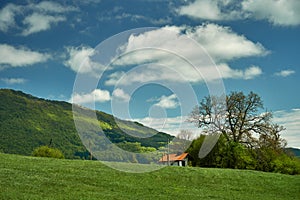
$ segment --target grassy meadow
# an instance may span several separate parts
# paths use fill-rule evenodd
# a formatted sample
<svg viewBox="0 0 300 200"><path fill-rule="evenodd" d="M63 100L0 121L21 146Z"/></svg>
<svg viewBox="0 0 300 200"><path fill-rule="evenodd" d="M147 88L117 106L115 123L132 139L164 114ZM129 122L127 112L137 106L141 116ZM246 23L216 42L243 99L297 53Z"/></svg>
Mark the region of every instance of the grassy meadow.
<svg viewBox="0 0 300 200"><path fill-rule="evenodd" d="M297 199L300 195L300 176L295 176L263 172L242 170L220 169L170 167L166 167L156 171L145 173L128 173L112 169L97 161L69 160L63 160L47 158L41 158L4 154L0 154L0 199L91 199L252 199L285 199ZM126 167L130 167L135 164L122 164Z"/></svg>

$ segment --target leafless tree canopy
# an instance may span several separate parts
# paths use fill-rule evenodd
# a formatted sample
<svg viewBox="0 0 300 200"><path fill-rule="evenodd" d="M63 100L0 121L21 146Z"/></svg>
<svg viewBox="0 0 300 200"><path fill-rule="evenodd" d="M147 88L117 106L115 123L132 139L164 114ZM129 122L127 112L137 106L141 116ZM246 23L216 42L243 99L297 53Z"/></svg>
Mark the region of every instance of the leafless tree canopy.
<svg viewBox="0 0 300 200"><path fill-rule="evenodd" d="M194 135L193 132L192 132L188 130L180 130L180 132L177 136L177 138L184 140L192 141L194 139Z"/></svg>
<svg viewBox="0 0 300 200"><path fill-rule="evenodd" d="M257 145L259 136L261 140L273 139L277 140L277 145L283 145L284 141L282 141L279 134L284 128L271 122L272 115L270 112L264 111L263 103L260 97L251 91L248 95L245 95L241 92L232 92L230 95L218 97L213 96L211 97L205 97L200 103L191 113L188 121L195 123L198 127L203 129L207 134L218 133L223 134L228 141L230 140L236 142L243 143L252 146Z"/></svg>

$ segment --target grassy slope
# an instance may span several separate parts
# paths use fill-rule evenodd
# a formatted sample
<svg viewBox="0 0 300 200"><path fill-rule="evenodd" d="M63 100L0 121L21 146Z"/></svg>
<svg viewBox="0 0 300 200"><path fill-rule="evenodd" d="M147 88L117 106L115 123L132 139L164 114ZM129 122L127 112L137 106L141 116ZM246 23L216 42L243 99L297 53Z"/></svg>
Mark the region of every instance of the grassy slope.
<svg viewBox="0 0 300 200"><path fill-rule="evenodd" d="M0 154L0 199L174 199L265 199L297 199L300 195L300 176L292 176L280 174L224 169L187 168L173 167L167 167L160 170L148 173L138 174L133 174L117 171L109 168L97 161L65 160L61 160L42 158L25 157L16 155Z"/></svg>
<svg viewBox="0 0 300 200"><path fill-rule="evenodd" d="M87 156L88 154L79 137L74 124L72 109L72 105L66 102L52 101L38 98L19 91L4 89L0 89L0 151L7 153L26 155L30 155L34 149L42 145L48 145L51 139L53 147L60 149L67 158L75 158ZM158 133L153 129L134 122L118 120L119 125L123 130L127 130L131 133L138 135L155 135L150 138L136 138L124 133L117 125L113 116L102 112L96 111L98 121L96 121L103 129L108 138L114 143L123 142L140 142L142 146L158 148L166 143L171 136L164 133ZM90 118L85 118L86 121L94 121Z"/></svg>

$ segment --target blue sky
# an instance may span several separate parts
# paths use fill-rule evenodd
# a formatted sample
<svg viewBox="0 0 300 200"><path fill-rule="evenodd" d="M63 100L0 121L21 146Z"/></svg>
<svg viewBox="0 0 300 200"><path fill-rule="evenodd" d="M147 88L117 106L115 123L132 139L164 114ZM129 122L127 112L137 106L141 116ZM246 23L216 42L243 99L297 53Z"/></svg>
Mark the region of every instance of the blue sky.
<svg viewBox="0 0 300 200"><path fill-rule="evenodd" d="M259 1L247 0L204 0L186 1L142 0L112 1L108 0L68 1L0 1L0 87L20 90L42 98L70 101L92 107L107 112L123 118L136 120L168 133L175 134L182 129L189 129L199 134L199 130L184 122L192 107L204 97L212 93L208 88L216 87L219 92L242 91L246 93L253 91L262 97L266 110L274 112L274 121L286 127L282 135L288 142L288 146L300 147L300 99L299 88L300 16L300 2L296 0L263 0ZM198 70L190 66L188 62L198 65L203 64Z"/></svg>

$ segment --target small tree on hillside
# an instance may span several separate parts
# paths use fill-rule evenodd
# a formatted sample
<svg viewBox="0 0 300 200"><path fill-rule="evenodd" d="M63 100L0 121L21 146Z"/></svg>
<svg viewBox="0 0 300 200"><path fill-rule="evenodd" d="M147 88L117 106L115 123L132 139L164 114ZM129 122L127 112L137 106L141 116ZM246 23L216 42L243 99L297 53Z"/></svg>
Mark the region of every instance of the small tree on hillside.
<svg viewBox="0 0 300 200"><path fill-rule="evenodd" d="M46 146L41 146L37 148L33 151L32 155L36 157L46 157L62 159L64 158L64 156L60 150L55 148L53 148Z"/></svg>

